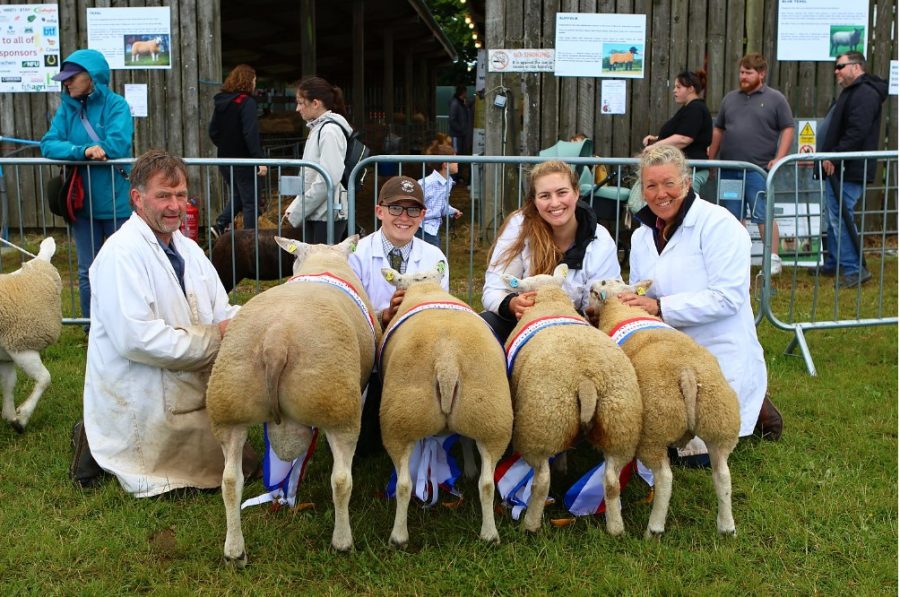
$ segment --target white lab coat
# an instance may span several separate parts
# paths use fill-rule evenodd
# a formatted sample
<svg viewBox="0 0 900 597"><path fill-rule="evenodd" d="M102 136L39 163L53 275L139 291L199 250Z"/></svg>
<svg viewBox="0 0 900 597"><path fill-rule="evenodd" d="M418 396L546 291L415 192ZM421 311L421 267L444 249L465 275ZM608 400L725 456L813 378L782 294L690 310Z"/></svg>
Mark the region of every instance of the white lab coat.
<svg viewBox="0 0 900 597"><path fill-rule="evenodd" d="M647 295L661 300L664 321L689 335L716 357L729 383L739 396L741 422L740 437L752 434L767 388L767 372L762 348L757 338L750 297L750 238L745 228L725 209L696 197L684 220L661 253L657 253L651 228L644 224L633 233L630 260L630 283L645 279L654 281Z"/></svg>
<svg viewBox="0 0 900 597"><path fill-rule="evenodd" d="M387 307L396 289L382 277L381 268L390 267L389 261L384 252L382 230L377 231L365 237L358 242L355 252L350 255L349 262L354 272L360 279L374 309L379 312ZM413 245L407 265L407 273L426 271L434 269L440 261L448 262L441 250L418 238L413 238ZM449 293L449 263L441 282L441 287Z"/></svg>
<svg viewBox="0 0 900 597"><path fill-rule="evenodd" d="M596 237L586 248L582 270L570 269L562 287L572 299L577 310L582 311L589 305L590 282L600 279L619 279L621 275L616 245L608 231L598 223L596 227ZM502 279L502 274L509 274L519 278L528 276L530 267L530 245L527 239L522 253L514 257L508 266L504 268L495 262L518 237L524 218L521 213L515 213L510 219L502 233L498 238L491 258L491 262L485 274L485 283L483 289L482 304L485 310L497 313L501 303L511 292Z"/></svg>
<svg viewBox="0 0 900 597"><path fill-rule="evenodd" d="M229 305L227 295L211 263L197 244L175 231L173 243L185 262L185 296L172 266L151 229L136 213L106 241L90 268L92 314L84 392L85 429L93 456L101 467L117 476L123 488L136 497L152 496L181 487L213 488L220 485L224 462L221 447L212 435L205 407L206 382L221 339L216 323L234 316L238 308Z"/></svg>

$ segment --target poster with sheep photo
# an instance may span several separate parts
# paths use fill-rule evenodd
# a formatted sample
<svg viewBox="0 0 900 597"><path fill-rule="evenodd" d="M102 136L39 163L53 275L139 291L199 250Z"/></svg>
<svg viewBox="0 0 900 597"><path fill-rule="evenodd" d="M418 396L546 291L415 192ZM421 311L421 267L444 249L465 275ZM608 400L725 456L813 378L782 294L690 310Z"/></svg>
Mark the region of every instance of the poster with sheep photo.
<svg viewBox="0 0 900 597"><path fill-rule="evenodd" d="M777 60L782 61L833 61L839 56L849 51L867 52L869 0L804 0L800 2L793 0L779 0L777 35Z"/></svg>
<svg viewBox="0 0 900 597"><path fill-rule="evenodd" d="M87 8L87 21L88 47L99 51L104 54L112 69L170 69L172 64L170 7L131 7L127 8Z"/></svg>

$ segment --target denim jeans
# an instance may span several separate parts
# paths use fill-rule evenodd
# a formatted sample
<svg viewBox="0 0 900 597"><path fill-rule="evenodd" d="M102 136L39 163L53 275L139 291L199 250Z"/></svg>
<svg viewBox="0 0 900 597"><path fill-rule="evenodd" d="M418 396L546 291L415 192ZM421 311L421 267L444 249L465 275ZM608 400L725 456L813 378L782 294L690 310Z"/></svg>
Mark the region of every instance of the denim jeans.
<svg viewBox="0 0 900 597"><path fill-rule="evenodd" d="M260 178L256 176L256 167L233 167L233 188L232 184L232 168L227 166L219 166L220 171L225 183L226 203L222 212L216 219L216 226L221 231L231 224L236 213L242 213L244 218L243 229L254 229L260 215L265 211L265 199L263 193L258 184Z"/></svg>
<svg viewBox="0 0 900 597"><path fill-rule="evenodd" d="M117 230L127 221L129 217L107 220L91 219L84 215L79 215L74 223L70 225L75 241L78 267L79 295L82 317L90 318L90 309L91 293L89 275L89 269L96 254L100 249L104 241Z"/></svg>
<svg viewBox="0 0 900 597"><path fill-rule="evenodd" d="M843 209L851 216L846 222L841 215L841 206L838 201L833 186L827 178L824 182L828 225L827 236L827 252L825 259L824 268L828 270L835 270L839 264L839 275L846 275L857 274L860 270L860 255L854 237L858 239L858 233L853 215L855 207L862 194L863 188L862 183L846 181L842 182ZM835 185L840 185L841 181L834 176Z"/></svg>
<svg viewBox="0 0 900 597"><path fill-rule="evenodd" d="M766 179L756 171L746 171L746 178L743 170L736 170L722 169L720 173L720 180L743 180L744 184L743 200L722 200L721 205L726 208L739 220L743 221L749 211L751 223L764 224L766 216Z"/></svg>
<svg viewBox="0 0 900 597"><path fill-rule="evenodd" d="M439 248L441 247L440 239L439 235L434 235L427 233L422 227L415 235L424 240L430 244Z"/></svg>

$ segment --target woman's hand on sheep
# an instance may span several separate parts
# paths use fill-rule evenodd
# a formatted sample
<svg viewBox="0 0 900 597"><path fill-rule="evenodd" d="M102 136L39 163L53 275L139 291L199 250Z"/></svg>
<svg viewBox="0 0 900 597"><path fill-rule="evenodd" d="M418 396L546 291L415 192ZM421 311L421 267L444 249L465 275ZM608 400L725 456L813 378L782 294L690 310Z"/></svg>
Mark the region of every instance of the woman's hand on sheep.
<svg viewBox="0 0 900 597"><path fill-rule="evenodd" d="M382 312L382 326L384 329L394 316L403 300L406 291L402 289L397 289L391 297L389 304Z"/></svg>
<svg viewBox="0 0 900 597"><path fill-rule="evenodd" d="M221 337L224 337L225 333L231 319L228 319L221 321L218 323L218 327L220 334Z"/></svg>
<svg viewBox="0 0 900 597"><path fill-rule="evenodd" d="M536 294L536 291L529 291L518 295L512 299L509 304L509 311L515 316L516 320L520 320L526 309L527 309L534 305L534 298Z"/></svg>
<svg viewBox="0 0 900 597"><path fill-rule="evenodd" d="M623 293L619 295L619 300L624 304L629 306L638 307L644 310L651 315L658 316L660 315L659 304L657 299L647 296L643 296L632 293Z"/></svg>

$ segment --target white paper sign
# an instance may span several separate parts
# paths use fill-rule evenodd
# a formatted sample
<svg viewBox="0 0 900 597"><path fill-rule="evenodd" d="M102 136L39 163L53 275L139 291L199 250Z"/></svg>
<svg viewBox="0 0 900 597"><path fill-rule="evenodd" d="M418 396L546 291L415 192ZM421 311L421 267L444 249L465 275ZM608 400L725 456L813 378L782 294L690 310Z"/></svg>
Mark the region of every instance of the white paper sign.
<svg viewBox="0 0 900 597"><path fill-rule="evenodd" d="M171 60L170 7L135 7L133 8L87 8L87 17L88 48L99 50L106 58L112 69L171 69Z"/></svg>
<svg viewBox="0 0 900 597"><path fill-rule="evenodd" d="M497 49L489 51L489 72L554 72L554 59L555 53L553 49Z"/></svg>
<svg viewBox="0 0 900 597"><path fill-rule="evenodd" d="M555 75L560 76L644 78L644 66L646 27L646 15L640 14L557 13L556 32Z"/></svg>
<svg viewBox="0 0 900 597"><path fill-rule="evenodd" d="M866 54L867 46L867 29L869 5L868 0L779 0L777 36L777 58L781 61L832 61L841 54L853 50Z"/></svg>
<svg viewBox="0 0 900 597"><path fill-rule="evenodd" d="M148 93L146 84L124 84L124 98L130 107L132 117L148 117Z"/></svg>
<svg viewBox="0 0 900 597"><path fill-rule="evenodd" d="M618 80L603 80L601 87L601 104L600 108L601 114L626 114L626 80L616 79Z"/></svg>
<svg viewBox="0 0 900 597"><path fill-rule="evenodd" d="M50 79L60 71L60 49L57 4L19 4L0 6L0 92L60 92L61 84Z"/></svg>
<svg viewBox="0 0 900 597"><path fill-rule="evenodd" d="M890 63L889 86L889 95L898 95L898 60L891 60Z"/></svg>

